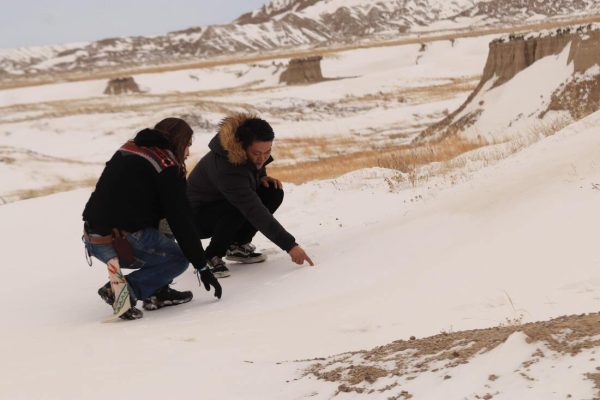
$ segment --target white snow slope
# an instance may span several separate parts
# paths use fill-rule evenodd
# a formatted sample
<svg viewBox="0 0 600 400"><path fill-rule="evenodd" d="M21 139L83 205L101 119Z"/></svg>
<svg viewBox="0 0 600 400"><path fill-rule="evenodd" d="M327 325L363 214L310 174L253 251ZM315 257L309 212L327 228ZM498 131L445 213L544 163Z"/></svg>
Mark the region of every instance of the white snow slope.
<svg viewBox="0 0 600 400"><path fill-rule="evenodd" d="M111 309L98 298L95 290L106 281L106 271L98 261L89 269L83 257L80 214L90 190L81 190L0 206L3 277L7 280L0 295L3 308L0 387L0 399L121 399L144 398L271 399L332 398L336 388L330 384L300 377L305 364L296 360L367 348L412 335L423 337L445 331L494 326L521 313L525 321L541 320L561 315L597 311L600 292L599 256L596 235L600 222L600 137L595 128L600 121L600 112L479 173L471 181L436 192L421 189L389 193L382 177L389 172L380 170L359 171L336 180L287 187L286 200L277 215L318 264L314 268L293 266L289 258L262 237L255 242L271 255L267 263L232 267L232 277L222 280L224 294L220 302L200 288L189 270L176 281L176 289L193 289L195 298L191 303L148 313L141 321L101 324ZM593 382L585 380L578 369L554 368L549 361L534 371L534 381L520 389L512 380L497 380L495 399L539 399L594 396ZM482 385L467 367L456 370L450 391L443 390L444 379L435 377L412 389L413 399L474 398L473 385ZM524 338L515 335L508 344L480 357L473 365L496 365L509 372L518 359L515 352L526 352ZM340 398L381 398L382 394L340 394ZM569 392L549 393L559 382Z"/></svg>
<svg viewBox="0 0 600 400"><path fill-rule="evenodd" d="M509 81L497 87L492 87L498 78L489 80L463 111L454 117L453 122L457 121L469 114L481 113L474 124L460 134L470 139L481 137L491 142L526 136L533 128L546 124L550 124L552 120L569 118L568 112L549 112L543 120L538 117L548 108L553 94L561 85L573 79L574 69L574 64L568 60L571 46L569 43L559 54L544 57L518 73Z"/></svg>

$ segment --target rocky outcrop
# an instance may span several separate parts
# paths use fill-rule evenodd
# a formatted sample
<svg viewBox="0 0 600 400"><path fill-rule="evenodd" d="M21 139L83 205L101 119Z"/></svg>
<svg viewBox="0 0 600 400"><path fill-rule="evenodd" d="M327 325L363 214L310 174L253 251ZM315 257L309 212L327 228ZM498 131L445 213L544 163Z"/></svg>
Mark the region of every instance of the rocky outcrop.
<svg viewBox="0 0 600 400"><path fill-rule="evenodd" d="M516 75L519 71L523 70L542 58L560 53L568 43L572 43L569 62L574 62L575 72L583 72L599 62L600 56L600 30L593 30L591 25L574 29L570 28L560 29L550 36L509 36L508 40L501 39L493 41L490 45L489 55L485 66L482 78L482 84L497 75L499 77L494 86L501 85Z"/></svg>
<svg viewBox="0 0 600 400"><path fill-rule="evenodd" d="M290 60L287 68L280 76L280 83L285 83L289 85L306 84L320 82L324 80L322 73L320 63L323 57L319 56L294 59Z"/></svg>
<svg viewBox="0 0 600 400"><path fill-rule="evenodd" d="M567 28L551 32L523 35L513 35L490 42L488 57L480 83L474 91L460 107L440 122L431 126L418 136L416 141L434 137L438 138L459 133L477 122L477 118L465 118L463 111L473 102L475 98L479 98L484 87L489 90L502 85L514 78L517 74L543 58L561 53L570 45L568 63L573 65L574 73L571 79L555 90L549 106L537 115L542 118L548 111L568 111L574 119L579 119L595 111L600 109L600 67L595 74L594 67L600 65L600 25L589 25Z"/></svg>
<svg viewBox="0 0 600 400"><path fill-rule="evenodd" d="M141 92L138 86L133 77L123 77L112 79L108 81L104 94L111 95L118 95L132 93L137 93Z"/></svg>

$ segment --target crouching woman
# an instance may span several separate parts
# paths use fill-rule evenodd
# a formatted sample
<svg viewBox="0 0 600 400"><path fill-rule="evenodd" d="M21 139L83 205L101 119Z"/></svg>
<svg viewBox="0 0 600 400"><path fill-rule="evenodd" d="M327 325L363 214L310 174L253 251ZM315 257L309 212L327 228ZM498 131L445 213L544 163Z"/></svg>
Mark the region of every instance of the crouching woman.
<svg viewBox="0 0 600 400"><path fill-rule="evenodd" d="M144 129L120 148L107 163L83 212L84 228L84 242L88 253L105 263L117 258L121 267L133 269L125 278L131 301L131 307L120 317L124 319L137 319L143 317L143 312L135 307L137 300L142 300L144 310L153 310L166 306L184 303L192 300L192 291L179 292L169 287L173 279L183 273L191 262L206 289L214 288L216 297L221 298L221 286L208 268L203 248L193 223L192 213L186 195L185 160L189 154L193 131L185 121L177 118L167 118L158 123L153 129ZM97 291L104 301L111 305L115 302L115 294L109 282ZM166 219L174 236L164 234L158 229L160 219ZM125 244L126 251L119 251L122 246L114 246L117 241Z"/></svg>

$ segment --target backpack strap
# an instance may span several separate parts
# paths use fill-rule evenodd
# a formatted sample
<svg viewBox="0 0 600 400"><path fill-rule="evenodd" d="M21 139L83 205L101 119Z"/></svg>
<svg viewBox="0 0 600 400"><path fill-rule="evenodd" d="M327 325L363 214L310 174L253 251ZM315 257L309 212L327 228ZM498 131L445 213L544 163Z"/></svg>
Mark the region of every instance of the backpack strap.
<svg viewBox="0 0 600 400"><path fill-rule="evenodd" d="M179 164L171 150L155 147L137 146L132 139L119 148L119 152L124 155L137 155L147 160L155 169L157 173L161 173L165 169L172 166L178 166Z"/></svg>

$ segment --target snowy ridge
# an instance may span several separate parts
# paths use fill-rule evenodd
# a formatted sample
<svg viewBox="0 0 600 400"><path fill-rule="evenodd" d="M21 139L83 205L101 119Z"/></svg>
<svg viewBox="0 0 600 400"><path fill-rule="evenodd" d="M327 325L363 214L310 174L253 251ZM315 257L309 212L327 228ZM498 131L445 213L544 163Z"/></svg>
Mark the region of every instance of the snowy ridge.
<svg viewBox="0 0 600 400"><path fill-rule="evenodd" d="M61 57L61 53L68 52L72 49L77 49L87 45L87 42L81 42L62 45L46 46L41 46L23 47L11 49L0 49L0 78L3 70L5 74L21 75L28 72L22 69L23 65L34 65L47 60L52 60Z"/></svg>
<svg viewBox="0 0 600 400"><path fill-rule="evenodd" d="M310 0L274 0L251 13L252 18L259 19L270 18L292 12L302 16L317 20L326 18L342 9L347 9L356 17L365 16L371 13L392 13L399 9L407 10L416 14L428 15L433 18L448 18L472 8L476 2L472 0L453 0L444 2L439 0L408 0L404 1L392 0L383 0L368 2L361 0L324 0L320 1Z"/></svg>
<svg viewBox="0 0 600 400"><path fill-rule="evenodd" d="M363 0L275 0L254 11L241 16L231 24L197 27L153 37L110 38L87 44L64 46L61 51L55 45L45 49L9 51L0 50L0 80L7 80L17 75L102 70L109 68L189 62L215 56L356 42L356 40L380 40L397 38L399 32L460 29L476 26L495 26L527 22L548 18L564 16L588 15L600 12L600 0L556 0L541 2L534 0L489 1L475 0L382 0L374 2Z"/></svg>
<svg viewBox="0 0 600 400"><path fill-rule="evenodd" d="M600 6L598 0L581 0L574 2L566 0L539 1L533 0L513 0L509 1L493 0L379 0L375 1L353 0L274 0L253 12L241 16L237 21L241 23L260 23L273 18L280 18L291 13L318 21L326 21L343 14L352 18L346 21L357 25L361 18L369 23L397 25L401 23L410 26L420 25L424 26L447 19L454 22L458 18L475 18L479 20L515 22L576 13L592 14L600 11Z"/></svg>

